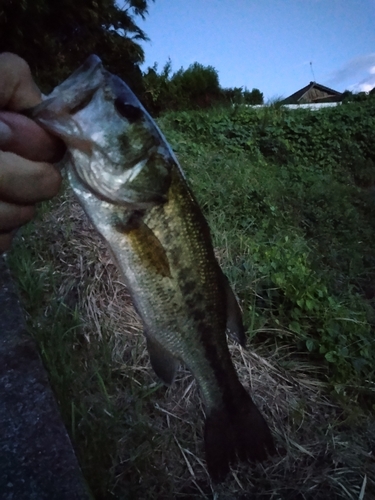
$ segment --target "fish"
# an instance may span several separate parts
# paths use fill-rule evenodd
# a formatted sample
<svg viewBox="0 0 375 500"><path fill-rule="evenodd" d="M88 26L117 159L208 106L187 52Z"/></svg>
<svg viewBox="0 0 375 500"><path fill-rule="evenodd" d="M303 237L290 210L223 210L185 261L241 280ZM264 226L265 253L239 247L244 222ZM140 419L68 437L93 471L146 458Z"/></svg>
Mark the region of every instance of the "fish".
<svg viewBox="0 0 375 500"><path fill-rule="evenodd" d="M29 116L45 129L63 140L67 148L65 163L70 184L78 200L97 231L105 241L129 291L135 308L142 321L151 364L157 376L167 385L172 384L180 362L189 368L198 384L205 406L204 440L207 468L213 482L222 482L236 461L262 461L276 452L273 437L264 418L238 378L227 344L227 332L244 346L246 339L241 310L229 282L216 260L209 227L174 153L155 122L125 82L105 69L99 57L93 55L36 107L29 111Z"/></svg>

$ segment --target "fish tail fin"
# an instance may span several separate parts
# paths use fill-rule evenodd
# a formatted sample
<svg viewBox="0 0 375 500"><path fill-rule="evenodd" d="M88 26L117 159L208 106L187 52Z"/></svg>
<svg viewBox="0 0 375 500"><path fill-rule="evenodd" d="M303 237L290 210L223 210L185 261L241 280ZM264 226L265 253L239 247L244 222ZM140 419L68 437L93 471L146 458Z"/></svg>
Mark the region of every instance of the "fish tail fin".
<svg viewBox="0 0 375 500"><path fill-rule="evenodd" d="M248 394L244 392L243 396L237 400L233 406L212 410L206 419L205 428L205 445L207 466L209 474L214 482L221 482L229 472L231 463L238 461L262 461L266 459L268 454L275 454L275 447L270 430L264 418Z"/></svg>

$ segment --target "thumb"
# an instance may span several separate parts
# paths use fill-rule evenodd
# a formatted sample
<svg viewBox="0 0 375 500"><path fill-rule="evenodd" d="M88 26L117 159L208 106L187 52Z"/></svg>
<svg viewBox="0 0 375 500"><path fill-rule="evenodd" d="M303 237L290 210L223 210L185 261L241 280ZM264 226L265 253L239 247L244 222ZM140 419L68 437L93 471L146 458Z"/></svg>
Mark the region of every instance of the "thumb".
<svg viewBox="0 0 375 500"><path fill-rule="evenodd" d="M61 140L49 134L30 119L19 114L5 111L0 111L0 149L4 151L10 151L30 160L55 162L60 159L65 151L65 147Z"/></svg>

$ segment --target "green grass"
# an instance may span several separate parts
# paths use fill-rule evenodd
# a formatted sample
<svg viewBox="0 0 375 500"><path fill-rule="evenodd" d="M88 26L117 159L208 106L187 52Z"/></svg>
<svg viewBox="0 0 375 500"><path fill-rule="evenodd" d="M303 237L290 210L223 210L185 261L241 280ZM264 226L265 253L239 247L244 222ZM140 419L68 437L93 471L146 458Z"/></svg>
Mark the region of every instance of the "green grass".
<svg viewBox="0 0 375 500"><path fill-rule="evenodd" d="M370 127L375 127L374 105L367 103L349 105L317 112L267 108L258 111L242 109L170 114L163 118L168 137L177 151L212 229L215 245L224 252L223 265L243 303L246 323L252 325L258 316L262 325L264 321L294 333L296 348L308 350L313 356L326 362L330 380L339 387L354 380L361 385L372 377L375 360L375 350L372 346L375 298L375 256L373 252L373 236L375 229L375 197L371 191L361 187L365 176L369 186L375 173L375 154ZM249 283L256 283L255 294L249 290ZM262 306L254 310L254 303Z"/></svg>

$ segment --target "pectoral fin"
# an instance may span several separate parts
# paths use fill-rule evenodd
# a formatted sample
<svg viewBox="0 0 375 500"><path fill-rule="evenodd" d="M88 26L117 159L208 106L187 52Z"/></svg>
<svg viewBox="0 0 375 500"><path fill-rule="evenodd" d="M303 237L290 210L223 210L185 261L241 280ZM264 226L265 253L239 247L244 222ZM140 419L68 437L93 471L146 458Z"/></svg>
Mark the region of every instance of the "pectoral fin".
<svg viewBox="0 0 375 500"><path fill-rule="evenodd" d="M246 343L246 337L242 319L242 313L236 298L228 280L226 276L222 273L222 279L226 294L227 324L226 326L228 335L236 341L242 346L245 347Z"/></svg>
<svg viewBox="0 0 375 500"><path fill-rule="evenodd" d="M166 251L151 229L147 226L143 220L143 215L142 211L133 211L130 216L126 215L123 220L118 220L114 228L121 233L126 234L127 238L127 242L131 245L142 261L143 267L151 272L164 277L171 277L170 267Z"/></svg>
<svg viewBox="0 0 375 500"><path fill-rule="evenodd" d="M155 340L146 334L148 352L149 352L151 364L157 376L167 385L171 385L174 380L175 374L179 364L178 360L173 356L162 346Z"/></svg>

